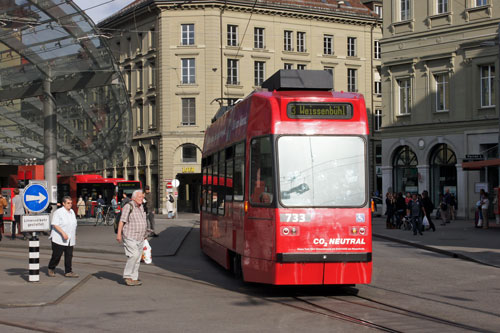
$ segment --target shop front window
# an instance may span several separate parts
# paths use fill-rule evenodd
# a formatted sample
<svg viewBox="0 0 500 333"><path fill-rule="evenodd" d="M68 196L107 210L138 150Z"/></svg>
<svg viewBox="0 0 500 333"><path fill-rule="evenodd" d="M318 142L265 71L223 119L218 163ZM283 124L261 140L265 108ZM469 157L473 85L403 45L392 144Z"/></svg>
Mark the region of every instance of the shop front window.
<svg viewBox="0 0 500 333"><path fill-rule="evenodd" d="M406 192L414 193L418 193L418 171L417 167L418 163L418 160L415 153L407 146L400 147L395 155L393 163L393 181L395 193L396 192L408 193Z"/></svg>

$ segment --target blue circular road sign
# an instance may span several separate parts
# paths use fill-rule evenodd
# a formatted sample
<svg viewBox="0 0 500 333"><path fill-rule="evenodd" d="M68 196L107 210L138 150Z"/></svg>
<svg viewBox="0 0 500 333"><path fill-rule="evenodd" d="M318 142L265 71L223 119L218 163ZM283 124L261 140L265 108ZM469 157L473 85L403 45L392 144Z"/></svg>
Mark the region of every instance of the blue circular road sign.
<svg viewBox="0 0 500 333"><path fill-rule="evenodd" d="M38 213L44 211L47 207L49 203L49 197L48 192L46 188L40 184L33 183L27 186L23 193L23 201L25 208L32 212Z"/></svg>

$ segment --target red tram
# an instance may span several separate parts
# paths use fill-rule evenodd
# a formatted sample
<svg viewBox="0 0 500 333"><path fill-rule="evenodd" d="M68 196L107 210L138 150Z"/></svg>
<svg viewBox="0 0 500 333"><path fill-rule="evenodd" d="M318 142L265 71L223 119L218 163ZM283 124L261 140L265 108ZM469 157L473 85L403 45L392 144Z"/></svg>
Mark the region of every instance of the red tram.
<svg viewBox="0 0 500 333"><path fill-rule="evenodd" d="M92 203L92 207L96 206L96 201L100 193L108 206L111 205L111 201L114 197L117 202L121 202L124 192L130 197L134 191L142 188L141 181L127 180L120 178L105 178L100 175L94 174L90 174L88 175L58 176L58 201L60 202L63 196L70 196L73 201L73 209L77 212L77 202L79 197L86 199L91 197ZM92 217L94 214L94 209L92 209Z"/></svg>
<svg viewBox="0 0 500 333"><path fill-rule="evenodd" d="M263 84L263 91L256 91L221 115L217 114L212 125L206 131L202 162L203 178L200 224L200 242L203 252L247 281L279 285L362 284L371 282L372 258L371 217L368 192L368 124L364 98L361 94L332 92L332 75L325 71L308 71L280 70Z"/></svg>

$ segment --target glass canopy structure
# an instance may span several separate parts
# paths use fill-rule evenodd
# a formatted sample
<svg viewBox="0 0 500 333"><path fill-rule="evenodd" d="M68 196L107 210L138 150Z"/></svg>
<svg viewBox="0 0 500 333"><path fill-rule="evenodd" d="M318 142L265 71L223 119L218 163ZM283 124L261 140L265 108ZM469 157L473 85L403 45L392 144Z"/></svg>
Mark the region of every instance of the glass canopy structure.
<svg viewBox="0 0 500 333"><path fill-rule="evenodd" d="M132 117L128 94L121 75L105 40L107 36L99 33L91 20L70 0L1 0L0 5L0 163L19 165L24 164L27 159L42 161L47 157L47 132L57 142L56 157L60 169L66 165L72 165L76 170L99 169L121 161L128 151L131 138Z"/></svg>

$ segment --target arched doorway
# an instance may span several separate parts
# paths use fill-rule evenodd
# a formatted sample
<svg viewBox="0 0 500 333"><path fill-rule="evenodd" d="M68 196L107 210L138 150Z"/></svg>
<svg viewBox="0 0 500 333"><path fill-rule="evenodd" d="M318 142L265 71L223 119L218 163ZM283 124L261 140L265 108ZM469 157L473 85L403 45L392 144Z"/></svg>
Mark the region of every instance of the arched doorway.
<svg viewBox="0 0 500 333"><path fill-rule="evenodd" d="M418 164L418 160L415 153L411 150L409 146L401 146L396 152L394 156L393 163L393 176L394 192L402 192L403 194L407 192L414 193L418 193L418 171L417 166Z"/></svg>
<svg viewBox="0 0 500 333"><path fill-rule="evenodd" d="M457 161L455 153L449 148L447 144L440 144L435 146L432 150L429 163L430 167L430 178L431 182L430 187L431 198L436 206L439 202L439 194L444 192L446 188L449 188L451 193L457 196L457 172L456 167Z"/></svg>

